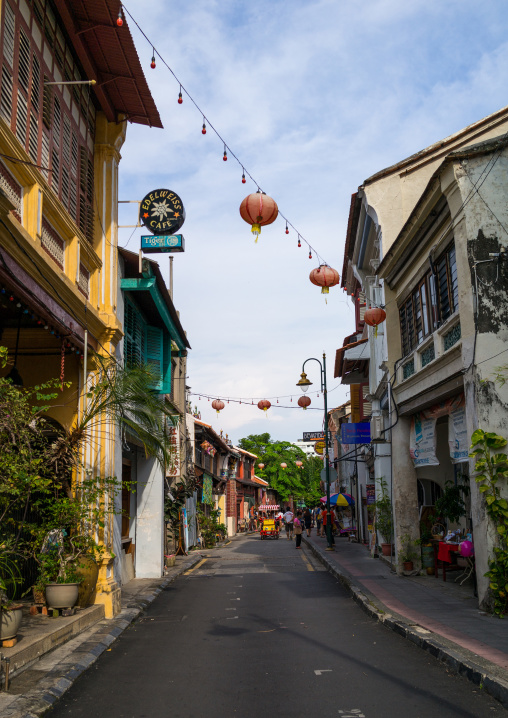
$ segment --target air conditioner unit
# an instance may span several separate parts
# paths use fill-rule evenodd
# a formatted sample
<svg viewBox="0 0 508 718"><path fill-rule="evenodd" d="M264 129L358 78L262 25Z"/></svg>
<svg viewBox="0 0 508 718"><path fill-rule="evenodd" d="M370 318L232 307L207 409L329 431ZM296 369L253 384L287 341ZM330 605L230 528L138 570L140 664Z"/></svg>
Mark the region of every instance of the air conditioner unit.
<svg viewBox="0 0 508 718"><path fill-rule="evenodd" d="M373 416L370 423L371 433L371 443L385 443L386 441L384 428L383 423L383 416Z"/></svg>

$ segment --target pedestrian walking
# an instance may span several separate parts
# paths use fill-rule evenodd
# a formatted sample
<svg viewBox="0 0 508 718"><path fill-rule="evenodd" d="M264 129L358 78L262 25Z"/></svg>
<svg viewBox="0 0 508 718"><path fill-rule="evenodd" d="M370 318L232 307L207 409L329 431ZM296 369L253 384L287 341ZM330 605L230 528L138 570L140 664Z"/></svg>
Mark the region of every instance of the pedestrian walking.
<svg viewBox="0 0 508 718"><path fill-rule="evenodd" d="M289 506L284 515L285 528L288 541L293 538L293 525L294 515L291 511Z"/></svg>
<svg viewBox="0 0 508 718"><path fill-rule="evenodd" d="M304 523L308 538L309 537L311 536L312 518L311 512L308 507L304 510L303 517Z"/></svg>
<svg viewBox="0 0 508 718"><path fill-rule="evenodd" d="M326 506L325 508L324 506L321 512L322 520L323 532L326 537L328 536L327 529L328 525L328 521L330 521L331 528L330 535L330 545L334 545L335 543L333 532L335 523L335 516L333 508L330 508L329 516Z"/></svg>
<svg viewBox="0 0 508 718"><path fill-rule="evenodd" d="M294 519L294 531L296 539L296 549L301 549L301 543L303 530L302 511L297 509L296 517Z"/></svg>
<svg viewBox="0 0 508 718"><path fill-rule="evenodd" d="M321 514L322 508L321 506L317 506L315 510L315 517L317 532L317 536L322 536L322 516Z"/></svg>

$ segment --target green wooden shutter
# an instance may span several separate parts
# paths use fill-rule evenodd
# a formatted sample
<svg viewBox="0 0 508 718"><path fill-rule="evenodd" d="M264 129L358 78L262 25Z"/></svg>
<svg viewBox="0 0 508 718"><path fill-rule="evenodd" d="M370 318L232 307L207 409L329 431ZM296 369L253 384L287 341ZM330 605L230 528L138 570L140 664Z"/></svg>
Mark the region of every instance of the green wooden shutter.
<svg viewBox="0 0 508 718"><path fill-rule="evenodd" d="M125 301L124 323L125 343L125 362L127 366L142 366L145 362L145 339L144 322L140 314L131 302Z"/></svg>
<svg viewBox="0 0 508 718"><path fill-rule="evenodd" d="M165 394L170 394L171 392L171 336L164 330L163 341L163 355L162 378L162 385L161 392Z"/></svg>
<svg viewBox="0 0 508 718"><path fill-rule="evenodd" d="M163 369L163 333L161 329L155 327L147 326L146 329L146 363L153 369L155 374L158 379L154 385L155 391L163 392L163 383L162 379Z"/></svg>

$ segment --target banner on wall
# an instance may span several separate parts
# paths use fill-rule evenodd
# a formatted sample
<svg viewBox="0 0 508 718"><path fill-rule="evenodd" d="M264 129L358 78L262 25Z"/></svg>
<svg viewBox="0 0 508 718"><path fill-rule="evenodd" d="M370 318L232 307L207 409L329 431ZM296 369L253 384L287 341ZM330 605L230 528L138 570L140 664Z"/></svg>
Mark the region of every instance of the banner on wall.
<svg viewBox="0 0 508 718"><path fill-rule="evenodd" d="M410 442L410 454L413 460L415 467L425 466L440 465L436 455L436 417L426 418L424 411L413 416L411 421Z"/></svg>
<svg viewBox="0 0 508 718"><path fill-rule="evenodd" d="M412 417L410 439L410 454L416 467L434 465L440 465L436 453L436 423L438 418L448 415L448 439L451 462L456 463L467 461L469 448L467 432L464 395L460 395L446 400L426 409Z"/></svg>
<svg viewBox="0 0 508 718"><path fill-rule="evenodd" d="M450 449L450 456L453 464L467 461L469 452L469 444L467 431L465 407L463 406L450 412L448 423L448 441Z"/></svg>

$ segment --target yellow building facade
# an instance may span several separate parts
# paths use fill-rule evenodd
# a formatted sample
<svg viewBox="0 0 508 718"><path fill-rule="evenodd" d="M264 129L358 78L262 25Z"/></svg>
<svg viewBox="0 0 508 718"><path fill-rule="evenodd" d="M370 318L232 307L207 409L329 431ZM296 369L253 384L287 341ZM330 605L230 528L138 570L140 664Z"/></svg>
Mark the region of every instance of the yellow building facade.
<svg viewBox="0 0 508 718"><path fill-rule="evenodd" d="M56 377L71 385L63 388L58 405L49 411L50 418L68 430L82 411L84 371L93 372L92 352L112 356L123 333L117 317L118 275L117 229L118 171L128 121L161 128L160 119L148 89L128 27L115 25L118 6L106 1L92 4L70 0L50 4L47 0L2 0L0 26L0 344L9 349L9 363L5 371L15 383L32 386ZM84 450L83 464L99 477L114 475L115 429L102 423L93 430ZM96 602L104 604L108 618L120 609L120 590L114 578L112 553L106 550L100 570ZM111 527L106 526L102 537L107 548L112 545Z"/></svg>

